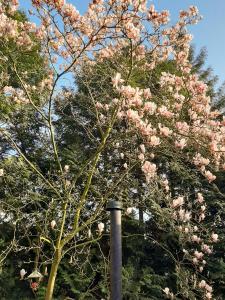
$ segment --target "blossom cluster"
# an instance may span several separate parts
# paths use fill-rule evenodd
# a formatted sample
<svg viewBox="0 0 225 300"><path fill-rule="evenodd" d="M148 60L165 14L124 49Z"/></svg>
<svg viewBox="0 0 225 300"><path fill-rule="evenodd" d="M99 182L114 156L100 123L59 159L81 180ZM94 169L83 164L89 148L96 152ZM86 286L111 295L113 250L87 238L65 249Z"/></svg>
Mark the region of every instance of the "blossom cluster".
<svg viewBox="0 0 225 300"><path fill-rule="evenodd" d="M187 75L180 77L170 74L162 73L160 83L163 88L168 90L167 98L171 98L162 104L154 101L154 97L149 89L142 89L128 85L123 85L123 81L119 73L112 79L113 85L118 91L122 100L122 104L118 113L118 118L125 118L139 133L142 136L146 146L151 150L158 147L163 143L174 143L175 148L182 150L190 146L196 150L191 160L201 173L210 182L214 181L217 177L207 168L214 167L223 169L225 164L225 140L224 133L225 131L224 120L218 111L212 111L209 98L206 94L207 89L204 83L198 80L197 76ZM190 96L187 99L182 93L186 89ZM185 116L180 112L185 110L188 112ZM203 154L201 154L199 150L201 146ZM203 155L208 155L205 159Z"/></svg>
<svg viewBox="0 0 225 300"><path fill-rule="evenodd" d="M183 196L180 196L173 200L171 204L171 207L173 211L173 217L177 222L177 226L184 243L186 240L189 244L189 250L183 248L184 258L190 261L193 265L196 270L201 273L204 269L207 263L207 256L213 253L213 243L219 242L218 235L213 232L207 236L201 232L201 223L205 218L206 209L207 207L205 203L203 195L201 193L197 193L196 199L194 202L195 210L193 206L188 212L184 207L186 203L187 206L187 200L185 201ZM199 287L203 289L205 299L212 299L212 287L203 280L199 281ZM189 206L190 208L190 201Z"/></svg>
<svg viewBox="0 0 225 300"><path fill-rule="evenodd" d="M3 42L12 41L16 42L15 43L18 47L22 47L27 49L31 48L31 47L33 43L31 39L31 34L32 32L33 34L36 29L36 25L34 23L28 22L23 22L25 23L15 20L17 19L12 18L12 16L16 11L18 8L19 2L16 0L10 0L12 1L7 0L9 1L4 1L4 3L0 3L0 36Z"/></svg>
<svg viewBox="0 0 225 300"><path fill-rule="evenodd" d="M11 86L6 86L3 88L3 92L6 97L12 101L18 104L25 104L29 103L29 100L28 100L24 91L24 90L18 88L14 88Z"/></svg>

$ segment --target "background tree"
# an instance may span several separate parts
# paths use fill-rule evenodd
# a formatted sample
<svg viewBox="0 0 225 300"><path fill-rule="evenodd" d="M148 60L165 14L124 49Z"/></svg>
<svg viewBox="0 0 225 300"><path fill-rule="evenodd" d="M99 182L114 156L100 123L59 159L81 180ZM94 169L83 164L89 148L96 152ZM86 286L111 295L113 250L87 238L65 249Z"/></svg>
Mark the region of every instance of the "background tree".
<svg viewBox="0 0 225 300"><path fill-rule="evenodd" d="M35 118L28 118L29 126L40 123L39 136L32 149L24 150L20 141L8 125L2 128L4 143L8 143L20 157L17 161L25 179L17 198L18 187L11 183L11 198L15 207L9 205L9 199L5 198L2 207L3 212L17 220L16 227L23 233L16 237L16 249L27 251L26 257L32 257L33 268L41 270L43 265L52 264L45 299L52 299L56 276L60 263L79 259L74 265L80 266L79 274L87 274L93 265L95 270L88 277L85 291L72 287L72 292L80 297L100 297L107 295L106 285L107 263L96 268L101 258L108 254L108 249L98 252L102 228L96 224L105 220L104 204L111 197L116 197L131 205L138 206L150 216L147 228L142 225L137 230L138 235L146 232L146 249L162 249L162 255L167 262L174 277L165 278L156 272L155 259L148 265L139 278L143 278L135 294L146 298L150 292L154 292L154 297L172 297L192 299L211 296L211 286L200 279L203 266L199 246L196 257L187 228L191 234L195 227L203 218L202 208L193 199L195 193L201 190L198 180L206 178L211 182L215 177L210 171L203 168L208 157L217 165L223 164L224 155L219 155L216 146L223 151L223 139L220 135L223 129L222 115L211 112L206 86L192 74L188 58L190 37L185 31L185 26L198 20L197 8L192 7L186 12L181 12L179 23L174 27L160 31L168 19L168 11L158 12L152 7L145 9L145 1L131 4L117 1L91 3L85 16L81 17L74 7L61 1L32 1L42 24L39 29L30 24L23 26L20 21L10 23L15 32L8 32L4 39L14 38L19 51L35 46L36 42L31 39L31 33L40 40L42 53L48 58L50 69L48 76L34 87L24 73L15 65L15 57L10 57L9 64L19 83L19 89L4 86L4 95L15 102L18 98L31 109ZM71 71L78 85L78 92L74 97L69 87L60 93L60 82ZM217 234L211 235L203 223L200 232L201 240L217 241ZM189 127L197 129L197 136L185 132ZM7 3L2 17L9 23ZM154 28L150 33L143 25L148 21ZM60 270L65 283L71 282L69 277ZM10 168L5 164L3 173L10 174ZM101 59L114 57L105 64L101 64ZM205 143L206 148L199 149L199 142ZM186 187L185 201L180 195ZM4 174L8 188L11 181ZM131 296L128 285L125 295ZM181 182L179 174L186 174ZM131 272L125 273L127 279L132 271L128 263ZM177 126L179 120L185 128ZM168 61L170 54L175 58ZM193 220L189 215L192 208ZM207 128L207 134L200 129ZM159 167L156 177L156 163ZM203 201L200 194L197 201ZM91 65L98 63L96 69ZM194 113L200 121L193 118ZM167 260L168 252L171 259ZM56 62L58 56L61 62ZM71 139L73 132L75 139Z"/></svg>

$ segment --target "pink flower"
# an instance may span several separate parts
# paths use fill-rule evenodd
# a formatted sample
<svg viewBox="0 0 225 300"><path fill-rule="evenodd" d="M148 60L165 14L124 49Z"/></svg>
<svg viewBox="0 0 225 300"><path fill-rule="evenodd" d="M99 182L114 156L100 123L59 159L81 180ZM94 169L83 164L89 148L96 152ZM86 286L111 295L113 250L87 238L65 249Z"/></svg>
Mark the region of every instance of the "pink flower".
<svg viewBox="0 0 225 300"><path fill-rule="evenodd" d="M133 207L128 207L126 210L126 212L128 215L132 213L133 211Z"/></svg>
<svg viewBox="0 0 225 300"><path fill-rule="evenodd" d="M195 256L192 260L194 264L198 264L199 262L197 258Z"/></svg>
<svg viewBox="0 0 225 300"><path fill-rule="evenodd" d="M203 221L205 218L205 213L201 213L199 216L199 222Z"/></svg>
<svg viewBox="0 0 225 300"><path fill-rule="evenodd" d="M168 287L167 286L164 290L163 288L163 292L168 296L170 293L170 291Z"/></svg>
<svg viewBox="0 0 225 300"><path fill-rule="evenodd" d="M130 109L128 110L127 110L126 114L128 118L129 119L134 122L139 120L139 115L137 111Z"/></svg>
<svg viewBox="0 0 225 300"><path fill-rule="evenodd" d="M208 292L212 293L213 290L211 286L207 284L206 284L205 288Z"/></svg>
<svg viewBox="0 0 225 300"><path fill-rule="evenodd" d="M200 203L204 202L204 199L202 194L201 193L197 193L197 201Z"/></svg>
<svg viewBox="0 0 225 300"><path fill-rule="evenodd" d="M189 228L187 227L185 227L184 232L187 233L189 232Z"/></svg>
<svg viewBox="0 0 225 300"><path fill-rule="evenodd" d="M50 224L50 225L53 230L56 225L56 221L54 220L52 220Z"/></svg>
<svg viewBox="0 0 225 300"><path fill-rule="evenodd" d="M145 157L143 153L140 153L138 156L138 158L142 161L144 161Z"/></svg>
<svg viewBox="0 0 225 300"><path fill-rule="evenodd" d="M185 211L185 210L180 208L180 210L178 212L178 216L181 221L186 222L190 221L191 217L191 212Z"/></svg>
<svg viewBox="0 0 225 300"><path fill-rule="evenodd" d="M153 102L146 102L144 105L144 111L146 111L151 115L153 115L155 112L157 108L157 105Z"/></svg>
<svg viewBox="0 0 225 300"><path fill-rule="evenodd" d="M207 300L208 299L212 299L212 294L209 292L207 292L205 296Z"/></svg>
<svg viewBox="0 0 225 300"><path fill-rule="evenodd" d="M204 211L206 210L206 206L204 205L201 206L201 211L205 212Z"/></svg>
<svg viewBox="0 0 225 300"><path fill-rule="evenodd" d="M64 16L69 18L69 19L73 24L73 22L77 22L80 18L80 15L77 9L71 4L65 4L63 7L63 12Z"/></svg>
<svg viewBox="0 0 225 300"><path fill-rule="evenodd" d="M105 226L105 224L101 222L98 224L98 229L100 235L103 231Z"/></svg>
<svg viewBox="0 0 225 300"><path fill-rule="evenodd" d="M201 282L199 284L199 288L205 288L206 284L206 281L205 280L201 280Z"/></svg>
<svg viewBox="0 0 225 300"><path fill-rule="evenodd" d="M213 153L214 152L218 151L218 143L216 141L212 141L210 144L210 149Z"/></svg>
<svg viewBox="0 0 225 300"><path fill-rule="evenodd" d="M211 254L212 252L211 248L206 244L203 244L201 247L202 251L208 254Z"/></svg>
<svg viewBox="0 0 225 300"><path fill-rule="evenodd" d="M144 154L145 152L146 151L145 146L144 144L141 144L140 147L142 153Z"/></svg>
<svg viewBox="0 0 225 300"><path fill-rule="evenodd" d="M212 233L211 237L213 242L218 242L218 234Z"/></svg>
<svg viewBox="0 0 225 300"><path fill-rule="evenodd" d="M170 112L167 108L166 106L160 106L162 107L158 108L158 111L160 115L170 119L171 118L174 116L174 113Z"/></svg>
<svg viewBox="0 0 225 300"><path fill-rule="evenodd" d="M179 133L183 134L187 134L189 132L189 128L190 128L188 124L185 122L176 122L176 128L178 129Z"/></svg>
<svg viewBox="0 0 225 300"><path fill-rule="evenodd" d="M25 269L21 269L20 272L20 280L23 280L25 275L26 275L27 271L26 273Z"/></svg>
<svg viewBox="0 0 225 300"><path fill-rule="evenodd" d="M151 92L149 88L146 89L145 88L143 94L144 98L149 99L153 96L152 95Z"/></svg>
<svg viewBox="0 0 225 300"><path fill-rule="evenodd" d="M210 171L205 171L204 175L207 179L209 182L209 183L215 180L216 178L215 174L214 176Z"/></svg>
<svg viewBox="0 0 225 300"><path fill-rule="evenodd" d="M183 205L184 203L184 198L182 197L178 197L178 198L173 200L172 205L173 208L175 208Z"/></svg>
<svg viewBox="0 0 225 300"><path fill-rule="evenodd" d="M203 259L201 258L205 255L203 253L196 250L194 253L194 256L198 259Z"/></svg>
<svg viewBox="0 0 225 300"><path fill-rule="evenodd" d="M200 266L199 269L200 272L202 272L204 268L203 266Z"/></svg>
<svg viewBox="0 0 225 300"><path fill-rule="evenodd" d="M159 126L160 134L161 134L167 137L172 134L173 131L171 130L167 127L163 127Z"/></svg>
<svg viewBox="0 0 225 300"><path fill-rule="evenodd" d="M126 33L128 38L135 40L138 40L140 35L140 29L138 27L134 26L134 24L130 22L127 22L125 26Z"/></svg>
<svg viewBox="0 0 225 300"><path fill-rule="evenodd" d="M64 167L64 171L67 172L69 172L70 166L69 165L65 165Z"/></svg>
<svg viewBox="0 0 225 300"><path fill-rule="evenodd" d="M194 164L199 167L208 165L210 162L210 160L203 157L202 157L200 153L197 153L193 159Z"/></svg>
<svg viewBox="0 0 225 300"><path fill-rule="evenodd" d="M153 178L156 174L156 165L148 161L145 161L143 165L142 166L142 170L144 173L146 177L146 181L149 183L151 178Z"/></svg>
<svg viewBox="0 0 225 300"><path fill-rule="evenodd" d="M121 79L121 74L120 73L116 73L115 77L112 78L113 87L118 88L118 85L124 81L124 80Z"/></svg>
<svg viewBox="0 0 225 300"><path fill-rule="evenodd" d="M92 233L90 229L88 229L88 238L90 239L92 237Z"/></svg>
<svg viewBox="0 0 225 300"><path fill-rule="evenodd" d="M150 142L150 145L154 147L159 145L160 143L160 138L159 138L156 136L151 136L150 139L149 144Z"/></svg>
<svg viewBox="0 0 225 300"><path fill-rule="evenodd" d="M195 16L198 15L199 11L197 7L195 6L191 6L190 5L189 10L191 16Z"/></svg>
<svg viewBox="0 0 225 300"><path fill-rule="evenodd" d="M195 242L199 243L201 240L197 235L193 235L191 238L192 241Z"/></svg>
<svg viewBox="0 0 225 300"><path fill-rule="evenodd" d="M178 148L183 149L187 144L187 140L183 138L184 139L182 139L179 141L175 141L175 146Z"/></svg>

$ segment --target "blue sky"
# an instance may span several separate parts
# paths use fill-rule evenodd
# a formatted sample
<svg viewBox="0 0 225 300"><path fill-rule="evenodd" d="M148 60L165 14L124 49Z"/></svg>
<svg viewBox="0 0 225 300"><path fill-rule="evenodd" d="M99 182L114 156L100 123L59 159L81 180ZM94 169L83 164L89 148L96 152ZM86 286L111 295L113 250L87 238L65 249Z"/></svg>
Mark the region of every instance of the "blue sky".
<svg viewBox="0 0 225 300"><path fill-rule="evenodd" d="M199 9L202 16L203 14L203 20L196 25L190 27L190 33L192 33L194 37L193 42L198 50L202 47L206 47L208 52L207 65L211 66L214 70L214 73L219 76L220 84L225 80L225 0L179 0L156 0L154 1L149 1L155 4L156 9L168 9L171 14L171 21L176 22L179 11L186 8L191 5L196 5ZM82 14L86 9L90 0L71 0L67 2L69 2L75 5ZM20 0L21 8L25 10L30 7L30 0Z"/></svg>

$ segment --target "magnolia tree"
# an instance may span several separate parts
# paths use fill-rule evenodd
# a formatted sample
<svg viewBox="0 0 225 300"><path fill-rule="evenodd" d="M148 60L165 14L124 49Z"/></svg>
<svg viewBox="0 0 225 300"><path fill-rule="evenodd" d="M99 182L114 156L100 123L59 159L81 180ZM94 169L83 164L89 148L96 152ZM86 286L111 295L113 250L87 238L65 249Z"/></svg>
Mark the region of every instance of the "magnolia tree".
<svg viewBox="0 0 225 300"><path fill-rule="evenodd" d="M210 232L204 229L204 221L207 208L201 191L194 187L194 195L171 193L169 179L157 164L157 158L169 148L211 183L216 179L214 172L224 168L225 133L225 121L219 111L212 111L206 85L192 72L192 67L188 59L190 44L192 37L187 31L187 26L198 22L200 18L197 8L192 6L186 11L181 11L178 22L174 26L169 25L169 11L158 12L153 5L148 6L146 0L93 0L89 5L86 13L82 16L73 5L63 0L33 0L31 14L38 24L17 21L13 17L19 5L18 0L8 0L0 5L0 14L1 44L5 51L1 53L1 59L12 71L19 84L16 88L8 85L9 77L7 66L1 70L1 91L4 102L17 105L17 109L23 111L29 107L41 124L40 137L36 147L42 150L42 155L51 161L48 170L42 170L37 161L21 148L21 144L15 138L11 125L13 120L1 117L1 139L11 147L0 170L0 176L4 179L10 170L9 158L18 166L20 172L25 172L26 181L19 196L12 203L8 203L6 198L1 204L1 215L10 223L13 219L14 237L13 242L4 251L2 258L11 250L28 250L35 254L34 265L35 270L45 263L51 265L45 299L52 299L58 268L63 257L72 250L75 256L78 249L89 245L100 238L104 228L104 207L107 200L114 197L114 191L124 184L124 179L137 168L141 169L145 183L143 189L151 192L154 188L162 191L164 196L165 218L170 219L173 229L178 235L183 248L182 258L174 258L178 275L188 265L189 271L180 286L181 290L174 292L168 287L162 287L166 298L172 299L181 296L191 299L187 290L181 291L184 286L194 292L202 299L212 299L212 287L201 274L213 249L213 243L217 242L218 236L215 231ZM92 147L84 161L74 166L64 161L60 151L60 140L57 136L55 128L57 117L55 110L55 102L63 105L65 98L68 103L73 85L73 78L79 78L83 70L92 70L103 61L110 61L114 75L110 80L104 72L94 88L89 80L83 82L91 105L92 121L91 125L81 118L80 124L86 131L87 136L92 142ZM46 62L47 74L37 86L28 81L31 73L20 70L20 66L15 58L17 52L28 55L38 42L41 46L42 54ZM134 80L133 76L136 72L149 75L153 74L158 65L167 60L174 60L174 73L163 72L155 85L155 91ZM126 147L130 150L128 156L118 137L121 130L126 137ZM117 62L115 58L122 57L126 52L126 59ZM36 196L34 200L30 200L31 190ZM21 277L26 276L26 270L21 269ZM39 286L33 283L32 287L35 291ZM79 119L79 109L74 116ZM13 48L8 48L9 41ZM107 160L107 168L103 165ZM61 87L66 84L66 90ZM127 199L127 206L131 205Z"/></svg>

